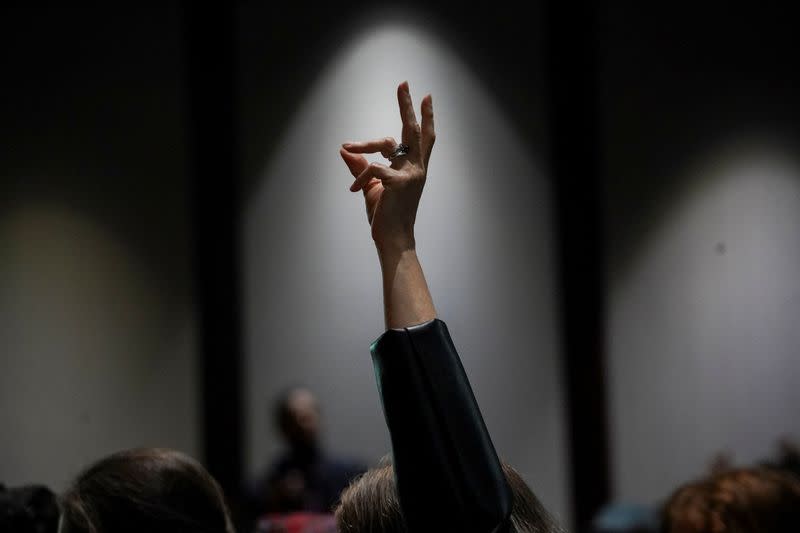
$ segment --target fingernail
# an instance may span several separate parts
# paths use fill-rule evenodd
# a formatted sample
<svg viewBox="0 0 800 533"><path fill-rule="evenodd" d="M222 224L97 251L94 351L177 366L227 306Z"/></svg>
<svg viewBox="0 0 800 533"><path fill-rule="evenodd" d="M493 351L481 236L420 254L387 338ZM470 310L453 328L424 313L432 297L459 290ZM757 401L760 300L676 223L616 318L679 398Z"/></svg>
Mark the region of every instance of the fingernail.
<svg viewBox="0 0 800 533"><path fill-rule="evenodd" d="M350 191L352 192L356 192L357 190L355 181L350 187Z"/></svg>
<svg viewBox="0 0 800 533"><path fill-rule="evenodd" d="M351 146L352 144L351 142L347 142L342 144L342 147L347 148Z"/></svg>

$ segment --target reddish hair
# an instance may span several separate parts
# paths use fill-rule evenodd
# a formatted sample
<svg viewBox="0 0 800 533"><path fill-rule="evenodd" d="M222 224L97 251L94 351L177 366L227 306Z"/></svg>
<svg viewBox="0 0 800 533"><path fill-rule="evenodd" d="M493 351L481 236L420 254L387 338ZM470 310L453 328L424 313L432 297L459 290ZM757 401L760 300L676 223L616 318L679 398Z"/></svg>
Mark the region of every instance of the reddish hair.
<svg viewBox="0 0 800 533"><path fill-rule="evenodd" d="M779 533L800 531L800 481L786 473L762 468L743 468L715 474L706 479L686 484L674 492L662 509L662 533Z"/></svg>

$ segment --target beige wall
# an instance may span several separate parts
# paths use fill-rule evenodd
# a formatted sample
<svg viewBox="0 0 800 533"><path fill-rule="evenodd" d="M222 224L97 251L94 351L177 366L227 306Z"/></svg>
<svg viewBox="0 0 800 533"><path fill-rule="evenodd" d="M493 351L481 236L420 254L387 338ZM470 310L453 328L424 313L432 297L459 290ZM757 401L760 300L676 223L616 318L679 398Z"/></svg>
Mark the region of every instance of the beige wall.
<svg viewBox="0 0 800 533"><path fill-rule="evenodd" d="M58 491L83 466L114 450L142 445L171 446L197 455L199 446L190 238L181 91L179 14L176 9L85 12L74 8L62 10L10 10L0 23L8 60L4 65L4 81L0 207L0 483L45 483Z"/></svg>
<svg viewBox="0 0 800 533"><path fill-rule="evenodd" d="M617 499L650 503L663 499L679 484L704 474L718 452L730 452L736 464L748 464L774 455L776 440L784 436L799 438L800 314L800 150L800 106L796 97L800 81L795 64L796 32L791 20L775 10L731 7L723 11L709 6L635 6L631 3L609 6L604 28L608 37L603 66L607 174L609 379L615 490Z"/></svg>

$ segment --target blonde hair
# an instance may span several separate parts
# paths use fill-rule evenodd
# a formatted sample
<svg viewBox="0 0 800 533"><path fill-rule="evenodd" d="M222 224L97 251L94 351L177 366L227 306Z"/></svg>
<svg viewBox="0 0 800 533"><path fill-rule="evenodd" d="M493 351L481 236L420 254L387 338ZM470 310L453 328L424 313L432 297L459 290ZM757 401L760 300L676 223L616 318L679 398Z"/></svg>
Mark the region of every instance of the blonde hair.
<svg viewBox="0 0 800 533"><path fill-rule="evenodd" d="M392 464L383 464L368 471L351 483L341 496L341 500L335 511L338 533L408 533L396 491L394 471ZM513 505L511 519L512 526L517 533L558 533L563 531L546 510L519 474L510 466L503 462L502 467L513 495Z"/></svg>

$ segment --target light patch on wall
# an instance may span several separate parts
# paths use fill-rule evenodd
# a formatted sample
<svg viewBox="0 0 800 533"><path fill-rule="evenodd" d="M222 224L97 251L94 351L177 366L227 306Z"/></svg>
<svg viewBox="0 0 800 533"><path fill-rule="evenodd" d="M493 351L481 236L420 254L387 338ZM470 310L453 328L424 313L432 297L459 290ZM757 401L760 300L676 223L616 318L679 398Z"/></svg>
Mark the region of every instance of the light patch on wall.
<svg viewBox="0 0 800 533"><path fill-rule="evenodd" d="M417 223L418 249L439 313L451 328L498 451L524 474L552 510L566 517L566 481L553 288L549 190L535 148L524 144L485 86L448 44L423 27L403 22L387 22L355 36L346 47L331 52L331 59L290 121L248 201L244 225L244 268L245 332L248 398L248 464L253 472L281 449L277 432L265 420L267 402L289 383L305 382L320 395L327 423L324 434L331 447L373 463L390 450L368 352L369 343L383 332L380 273L361 195L348 192L353 179L338 155L341 142L401 135L396 85L407 79L417 108L424 94L433 94L437 137ZM530 107L521 111L535 120L544 118L533 95ZM531 87L531 95L543 92L541 87Z"/></svg>
<svg viewBox="0 0 800 533"><path fill-rule="evenodd" d="M674 206L638 253L627 275L617 280L611 292L609 320L612 405L618 485L621 498L657 500L678 484L703 473L716 453L730 450L738 463L759 460L773 453L775 441L784 434L800 434L795 410L800 401L798 389L800 332L796 319L800 314L800 180L800 165L794 153L774 144L749 140L730 144L687 170L694 185Z"/></svg>
<svg viewBox="0 0 800 533"><path fill-rule="evenodd" d="M0 366L0 426L15 437L7 441L0 462L5 482L12 485L35 482L60 490L67 480L92 461L119 449L145 445L171 446L196 454L194 404L193 328L189 309L183 309L178 323L169 296L159 291L159 283L129 247L100 224L74 210L54 204L34 204L8 209L0 219L0 333L5 359Z"/></svg>

